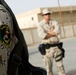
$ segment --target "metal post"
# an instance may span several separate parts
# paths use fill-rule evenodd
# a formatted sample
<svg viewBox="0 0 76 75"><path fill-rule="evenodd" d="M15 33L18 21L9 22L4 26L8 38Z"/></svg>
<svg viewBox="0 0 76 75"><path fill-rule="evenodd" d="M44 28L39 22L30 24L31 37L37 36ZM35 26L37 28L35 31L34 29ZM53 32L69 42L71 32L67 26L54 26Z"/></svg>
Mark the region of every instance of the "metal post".
<svg viewBox="0 0 76 75"><path fill-rule="evenodd" d="M59 0L58 0L58 4L60 16L60 22L61 22L64 34L64 38L65 36L65 32L63 23L62 18L61 9Z"/></svg>

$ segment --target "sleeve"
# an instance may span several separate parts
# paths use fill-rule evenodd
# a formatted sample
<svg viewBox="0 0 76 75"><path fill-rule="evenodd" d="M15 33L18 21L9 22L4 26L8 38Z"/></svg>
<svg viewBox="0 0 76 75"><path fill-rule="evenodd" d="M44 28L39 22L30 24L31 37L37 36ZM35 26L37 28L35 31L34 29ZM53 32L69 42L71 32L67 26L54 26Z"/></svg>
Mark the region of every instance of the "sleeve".
<svg viewBox="0 0 76 75"><path fill-rule="evenodd" d="M54 30L53 30L58 36L60 34L61 30L60 31L60 27L58 23L59 22L54 22Z"/></svg>
<svg viewBox="0 0 76 75"><path fill-rule="evenodd" d="M47 34L44 30L40 24L39 24L37 28L38 34L41 39L44 39L45 38Z"/></svg>

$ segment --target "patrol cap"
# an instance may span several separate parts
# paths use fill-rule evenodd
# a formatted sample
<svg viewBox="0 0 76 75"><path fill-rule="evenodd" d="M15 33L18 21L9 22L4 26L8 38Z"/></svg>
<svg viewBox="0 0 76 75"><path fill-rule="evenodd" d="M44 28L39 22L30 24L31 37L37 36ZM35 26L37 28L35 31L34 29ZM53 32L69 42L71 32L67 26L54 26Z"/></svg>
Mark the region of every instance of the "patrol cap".
<svg viewBox="0 0 76 75"><path fill-rule="evenodd" d="M45 9L42 11L42 15L49 14L47 13L52 14L52 12L51 12L47 9Z"/></svg>

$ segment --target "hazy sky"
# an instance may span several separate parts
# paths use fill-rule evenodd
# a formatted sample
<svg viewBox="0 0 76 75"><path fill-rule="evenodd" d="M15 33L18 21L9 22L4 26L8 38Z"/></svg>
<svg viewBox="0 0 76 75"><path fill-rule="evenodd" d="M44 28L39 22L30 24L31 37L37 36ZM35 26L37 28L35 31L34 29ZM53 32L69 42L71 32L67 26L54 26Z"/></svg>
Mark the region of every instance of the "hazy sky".
<svg viewBox="0 0 76 75"><path fill-rule="evenodd" d="M31 10L42 7L53 7L58 6L58 2L57 3L58 0L10 0L5 0L6 2L11 8L15 14L22 13L20 12L25 12ZM72 6L70 5L74 6L72 5L76 6L76 0L60 0L59 1L60 1L60 6Z"/></svg>

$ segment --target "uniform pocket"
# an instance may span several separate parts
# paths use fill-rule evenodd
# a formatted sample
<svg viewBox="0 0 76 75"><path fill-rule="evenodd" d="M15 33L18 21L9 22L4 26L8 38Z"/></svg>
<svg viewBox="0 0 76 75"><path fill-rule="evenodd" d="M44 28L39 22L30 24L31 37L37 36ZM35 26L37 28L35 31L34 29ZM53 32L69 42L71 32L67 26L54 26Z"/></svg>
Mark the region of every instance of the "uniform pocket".
<svg viewBox="0 0 76 75"><path fill-rule="evenodd" d="M62 52L59 48L55 48L55 52L53 57L54 57L56 62L61 60L62 58Z"/></svg>

